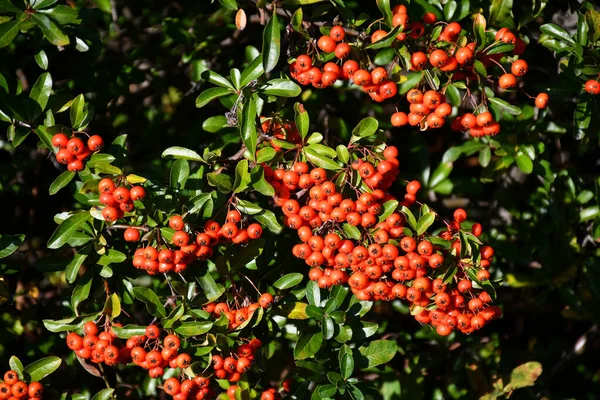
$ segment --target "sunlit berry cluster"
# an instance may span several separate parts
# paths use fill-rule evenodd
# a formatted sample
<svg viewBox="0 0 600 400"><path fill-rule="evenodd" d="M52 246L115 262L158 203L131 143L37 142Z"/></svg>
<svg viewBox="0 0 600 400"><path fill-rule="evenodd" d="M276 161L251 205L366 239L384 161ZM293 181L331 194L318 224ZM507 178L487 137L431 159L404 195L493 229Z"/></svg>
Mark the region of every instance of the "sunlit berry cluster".
<svg viewBox="0 0 600 400"><path fill-rule="evenodd" d="M39 382L31 382L28 384L19 378L17 371L9 370L3 374L3 382L0 382L0 399L6 399L13 400L22 399L39 400L43 398L44 386Z"/></svg>
<svg viewBox="0 0 600 400"><path fill-rule="evenodd" d="M255 353L262 347L262 342L258 339L255 338L239 346L235 354L227 355L212 355L212 367L214 371L214 376L220 379L226 379L232 383L238 382L241 378L241 376L251 368L255 357ZM234 399L236 390L238 389L238 385L232 385L227 389L227 394L230 399Z"/></svg>
<svg viewBox="0 0 600 400"><path fill-rule="evenodd" d="M134 201L145 199L146 192L143 186L133 186L129 188L125 186L117 186L111 178L102 178L98 184L98 190L100 194L99 201L105 206L102 210L102 216L104 220L110 223L122 218L126 212L133 212L135 209Z"/></svg>
<svg viewBox="0 0 600 400"><path fill-rule="evenodd" d="M57 133L52 138L52 145L59 148L56 154L56 159L59 163L67 165L67 169L74 172L81 171L85 168L85 160L92 155L92 153L99 151L104 147L104 142L101 136L97 135L90 136L87 140L87 144L80 138L74 135L70 138L63 133Z"/></svg>

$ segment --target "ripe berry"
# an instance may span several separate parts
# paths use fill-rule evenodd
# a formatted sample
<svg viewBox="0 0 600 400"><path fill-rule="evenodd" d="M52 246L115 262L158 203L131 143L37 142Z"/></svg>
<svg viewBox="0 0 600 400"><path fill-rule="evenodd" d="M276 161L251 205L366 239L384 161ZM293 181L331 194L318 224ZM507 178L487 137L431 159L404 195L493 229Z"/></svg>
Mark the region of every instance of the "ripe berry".
<svg viewBox="0 0 600 400"><path fill-rule="evenodd" d="M74 155L81 154L85 149L85 145L81 139L77 138L71 138L67 143L66 149L72 154Z"/></svg>
<svg viewBox="0 0 600 400"><path fill-rule="evenodd" d="M146 193L145 189L141 186L135 186L130 189L130 196L131 200L135 201L140 200L145 198L146 194Z"/></svg>
<svg viewBox="0 0 600 400"><path fill-rule="evenodd" d="M428 12L424 14L423 18L423 22L426 24L434 24L437 20L437 18L435 14L431 12Z"/></svg>
<svg viewBox="0 0 600 400"><path fill-rule="evenodd" d="M172 216L169 220L169 227L175 230L181 230L184 228L184 224L183 220L181 216L175 215L176 216Z"/></svg>
<svg viewBox="0 0 600 400"><path fill-rule="evenodd" d="M52 145L56 147L62 148L66 148L69 139L66 135L62 133L57 133L59 134L55 134L52 138Z"/></svg>
<svg viewBox="0 0 600 400"><path fill-rule="evenodd" d="M411 64L414 70L419 71L424 67L427 62L427 57L425 53L421 52L416 52L411 55Z"/></svg>
<svg viewBox="0 0 600 400"><path fill-rule="evenodd" d="M376 30L371 36L371 42L374 43L380 40L388 34L386 31L382 30Z"/></svg>
<svg viewBox="0 0 600 400"><path fill-rule="evenodd" d="M491 113L489 112L484 112L479 114L478 114L476 118L476 124L481 127L487 126L488 125L493 122L493 117ZM464 121L464 117L463 115L463 119Z"/></svg>
<svg viewBox="0 0 600 400"><path fill-rule="evenodd" d="M334 51L336 47L336 43L334 39L329 36L322 36L318 39L317 44L317 46L323 51L327 53L333 52Z"/></svg>
<svg viewBox="0 0 600 400"><path fill-rule="evenodd" d="M535 100L535 106L540 109L544 109L546 107L549 100L549 97L547 93L539 93Z"/></svg>
<svg viewBox="0 0 600 400"><path fill-rule="evenodd" d="M501 76L498 83L501 88L505 89L512 88L516 86L516 77L512 74L506 73Z"/></svg>
<svg viewBox="0 0 600 400"><path fill-rule="evenodd" d="M595 80L588 80L585 84L585 91L591 94L596 95L600 94L600 82L599 82Z"/></svg>
<svg viewBox="0 0 600 400"><path fill-rule="evenodd" d="M273 300L273 296L269 293L263 293L260 297L258 301L258 304L263 308L267 308L272 304Z"/></svg>
<svg viewBox="0 0 600 400"><path fill-rule="evenodd" d="M98 135L93 135L88 139L87 146L92 152L99 151L104 147L104 143L102 137Z"/></svg>
<svg viewBox="0 0 600 400"><path fill-rule="evenodd" d="M511 71L513 75L518 76L524 76L528 71L528 63L524 60L521 59L514 62L511 67Z"/></svg>
<svg viewBox="0 0 600 400"><path fill-rule="evenodd" d="M351 50L350 46L346 43L339 43L336 47L334 51L335 52L335 56L339 59L343 59L349 56L351 52Z"/></svg>
<svg viewBox="0 0 600 400"><path fill-rule="evenodd" d="M472 62L474 58L474 54L473 50L468 47L465 47L458 49L455 55L456 62L457 61L459 65L464 65L468 64Z"/></svg>
<svg viewBox="0 0 600 400"><path fill-rule="evenodd" d="M329 34L331 38L333 38L336 42L340 42L344 39L345 35L344 27L340 26L335 26L333 27L332 27Z"/></svg>
<svg viewBox="0 0 600 400"><path fill-rule="evenodd" d="M429 57L429 61L433 67L440 67L444 65L448 60L448 56L446 52L445 51L440 49L436 49L431 52Z"/></svg>

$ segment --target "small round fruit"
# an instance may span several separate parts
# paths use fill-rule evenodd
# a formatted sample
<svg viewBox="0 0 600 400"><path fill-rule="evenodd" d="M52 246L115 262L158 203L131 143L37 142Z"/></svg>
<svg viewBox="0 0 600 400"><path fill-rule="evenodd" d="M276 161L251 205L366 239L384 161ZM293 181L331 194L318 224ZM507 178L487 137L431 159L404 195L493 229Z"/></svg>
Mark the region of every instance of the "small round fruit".
<svg viewBox="0 0 600 400"><path fill-rule="evenodd" d="M57 133L59 134L55 134L52 138L52 145L56 147L62 148L66 148L69 139L66 135L62 133Z"/></svg>
<svg viewBox="0 0 600 400"><path fill-rule="evenodd" d="M520 77L525 75L528 71L528 63L524 60L521 59L514 62L511 67L511 71L513 75Z"/></svg>
<svg viewBox="0 0 600 400"><path fill-rule="evenodd" d="M104 146L104 142L101 136L97 135L92 135L88 140L87 145L89 149L93 152L96 151L100 151Z"/></svg>
<svg viewBox="0 0 600 400"><path fill-rule="evenodd" d="M81 139L77 138L71 138L67 143L66 147L69 152L75 155L81 154L81 153L85 151L85 145Z"/></svg>
<svg viewBox="0 0 600 400"><path fill-rule="evenodd" d="M600 82L599 82L595 80L588 80L585 84L585 91L591 94L596 95L600 94Z"/></svg>
<svg viewBox="0 0 600 400"><path fill-rule="evenodd" d="M535 106L540 109L544 109L546 107L549 100L549 97L547 93L539 93L535 100Z"/></svg>
<svg viewBox="0 0 600 400"><path fill-rule="evenodd" d="M260 297L258 301L258 304L263 308L267 308L272 304L273 300L273 296L269 293L263 293Z"/></svg>
<svg viewBox="0 0 600 400"><path fill-rule="evenodd" d="M130 196L131 200L135 201L140 200L145 198L146 194L146 193L145 189L141 186L135 186L130 189Z"/></svg>
<svg viewBox="0 0 600 400"><path fill-rule="evenodd" d="M317 42L317 46L323 51L329 53L334 51L337 45L335 41L332 37L328 36L323 36L319 38Z"/></svg>
<svg viewBox="0 0 600 400"><path fill-rule="evenodd" d="M139 241L141 236L139 230L135 229L137 228L129 227L131 228L127 228L124 232L124 237L125 241L130 242L137 242Z"/></svg>
<svg viewBox="0 0 600 400"><path fill-rule="evenodd" d="M406 125L408 122L408 117L406 113L402 112L397 112L391 115L391 122L393 126L398 127Z"/></svg>
<svg viewBox="0 0 600 400"><path fill-rule="evenodd" d="M335 26L331 28L329 35L332 38L337 42L341 42L345 37L345 31L343 27L341 26Z"/></svg>
<svg viewBox="0 0 600 400"><path fill-rule="evenodd" d="M444 65L448 60L448 56L446 52L445 51L440 49L436 49L431 52L429 57L429 61L433 67L440 67Z"/></svg>
<svg viewBox="0 0 600 400"><path fill-rule="evenodd" d="M515 75L508 73L502 75L499 79L498 83L501 88L506 89L512 88L516 86L517 81Z"/></svg>

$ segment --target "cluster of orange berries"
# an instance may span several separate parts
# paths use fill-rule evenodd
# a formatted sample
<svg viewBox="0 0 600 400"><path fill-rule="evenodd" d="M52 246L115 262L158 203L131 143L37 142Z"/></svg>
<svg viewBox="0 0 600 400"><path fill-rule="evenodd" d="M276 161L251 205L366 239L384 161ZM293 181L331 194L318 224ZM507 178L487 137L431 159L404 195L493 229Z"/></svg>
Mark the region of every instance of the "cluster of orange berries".
<svg viewBox="0 0 600 400"><path fill-rule="evenodd" d="M307 53L297 57L295 62L290 65L290 75L302 85L312 84L315 88L324 88L332 85L339 79L352 81L370 95L373 100L379 102L397 95L397 84L388 79L388 72L383 68L379 67L370 72L364 69L360 69L359 63L354 60L346 60L341 67L333 62L326 62L321 68L314 66L312 58ZM352 48L345 42L341 42L345 37L345 30L340 26L334 26L331 30L329 36L321 36L317 42L317 46L323 51L329 53L333 52L339 60L349 57Z"/></svg>
<svg viewBox="0 0 600 400"><path fill-rule="evenodd" d="M255 352L259 350L262 346L261 340L254 338L238 347L236 354L225 357L221 355L212 355L212 367L214 370L214 375L220 379L226 379L230 382L234 383L240 380L242 374L248 371L251 367L255 357ZM227 393L230 399L234 399L237 388L237 385L233 385L228 388Z"/></svg>
<svg viewBox="0 0 600 400"><path fill-rule="evenodd" d="M488 305L491 300L485 291L478 295L482 305L475 301L466 309L463 293L473 296L471 287L466 289L465 264L456 276L463 283L446 293L446 286L438 277L442 267L448 267L446 260L453 248L460 252L459 232L467 214L460 208L455 214L455 220L441 236L453 244L448 250L432 243L426 235L412 237L405 234L405 217L396 211L378 222L385 202L396 199L386 191L398 175L398 150L390 145L380 154L371 153L372 161L358 158L350 164L372 191L356 189L356 199L344 198L322 168L311 168L305 162L295 162L289 170L278 169L264 174L275 189L275 203L283 209L285 225L297 231L301 243L293 247L293 254L311 267L308 277L324 289L340 284L348 284L357 298L364 301L402 299L407 299L416 307L427 307L427 311L418 311L416 318L423 323L430 323L442 334L448 334L455 328L467 333L484 326L486 321L500 315L499 309ZM490 246L482 246L479 265L469 267L478 269L477 279L486 280L490 278L488 270L494 252ZM421 187L419 181L411 181L406 187L407 192L400 204L407 207L415 203L417 194ZM344 222L363 229L359 240L349 239L341 227ZM474 224L473 235L481 236L481 224ZM303 206L299 201L306 193L309 194ZM468 318L477 317L472 324L464 322ZM454 322L459 314L463 316L460 324ZM435 317L444 317L440 324ZM434 319L426 319L431 314Z"/></svg>
<svg viewBox="0 0 600 400"><path fill-rule="evenodd" d="M165 273L173 271L177 273L183 272L189 264L196 260L205 261L213 255L213 249L217 244L230 242L236 244L245 244L251 239L259 239L262 235L262 226L257 223L252 223L246 228L238 227L242 220L240 212L236 210L230 210L227 215L225 223L222 227L217 221L210 220L205 223L203 232L197 232L194 241L191 234L185 231L186 225L182 217L178 215L172 216L169 220L169 227L175 230L171 239L172 244L180 248L174 251L167 248L158 249L153 246L140 247L135 251L132 263L135 268L147 271L151 275L158 273ZM134 241L139 240L139 231L132 226L124 231L125 240ZM128 240L129 236L136 238L136 240Z"/></svg>
<svg viewBox="0 0 600 400"><path fill-rule="evenodd" d="M66 343L69 348L75 352L78 357L85 359L97 364L102 363L113 366L120 362L126 363L130 358L130 350L126 347L122 346L114 331L110 328L100 332L96 323L89 321L83 325L84 337L74 332L69 333L66 338ZM120 324L114 324L114 326L120 326Z"/></svg>
<svg viewBox="0 0 600 400"><path fill-rule="evenodd" d="M134 186L130 188L123 186L117 187L112 179L108 178L102 178L98 184L98 188L100 195L99 200L101 204L105 205L102 211L102 215L105 221L110 222L114 222L123 217L126 212L132 212L135 208L134 201L145 199L146 191L142 186ZM139 240L139 231L134 232L129 230L126 239L130 241L135 241Z"/></svg>
<svg viewBox="0 0 600 400"><path fill-rule="evenodd" d="M81 139L76 136L69 138L63 133L59 133L52 136L52 145L59 148L58 152L56 154L56 159L59 163L67 165L67 169L74 172L81 171L85 168L84 161L93 153L101 150L104 146L104 142L101 136L97 135L93 135L87 140L87 144Z"/></svg>
<svg viewBox="0 0 600 400"><path fill-rule="evenodd" d="M228 304L224 302L218 303L211 302L203 306L203 310L211 314L216 318L220 317L224 313L229 322L229 330L235 329L251 318L254 312L259 308L266 309L272 305L274 298L270 293L263 293L259 298L258 302L236 309L230 308Z"/></svg>
<svg viewBox="0 0 600 400"><path fill-rule="evenodd" d="M20 380L17 372L13 370L9 370L4 373L3 378L3 382L0 382L0 399L17 400L21 399L38 400L42 399L44 388L42 384L36 381L28 384L25 382Z"/></svg>

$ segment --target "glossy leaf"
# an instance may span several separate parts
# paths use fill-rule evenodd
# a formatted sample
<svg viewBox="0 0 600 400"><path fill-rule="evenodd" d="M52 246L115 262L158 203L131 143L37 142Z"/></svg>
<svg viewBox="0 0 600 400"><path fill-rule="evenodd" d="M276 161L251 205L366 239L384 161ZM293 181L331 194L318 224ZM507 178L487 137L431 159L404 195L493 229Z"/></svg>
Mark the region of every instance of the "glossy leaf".
<svg viewBox="0 0 600 400"><path fill-rule="evenodd" d="M276 14L274 11L263 32L263 42L262 63L265 72L269 72L275 68L279 59L281 43L280 34L280 29Z"/></svg>
<svg viewBox="0 0 600 400"><path fill-rule="evenodd" d="M50 356L52 357L46 357L36 361L28 365L23 369L23 373L29 376L31 382L36 382L44 378L49 375L55 371L60 367L62 360L58 357Z"/></svg>

